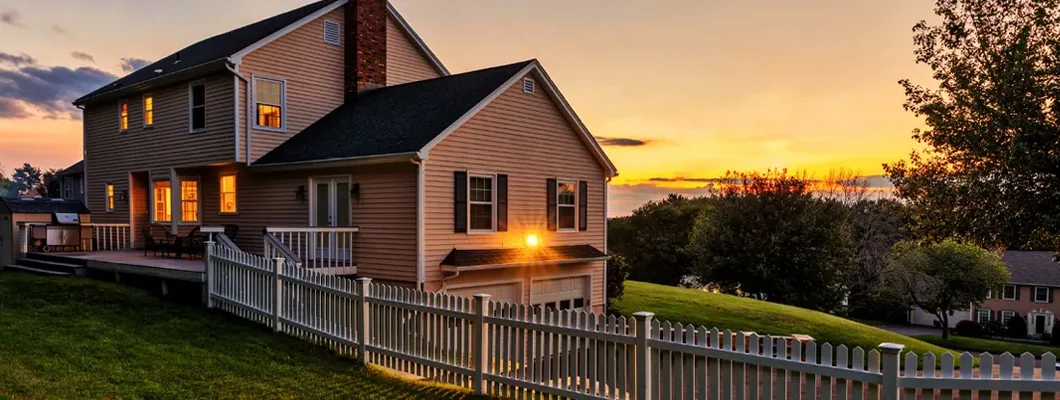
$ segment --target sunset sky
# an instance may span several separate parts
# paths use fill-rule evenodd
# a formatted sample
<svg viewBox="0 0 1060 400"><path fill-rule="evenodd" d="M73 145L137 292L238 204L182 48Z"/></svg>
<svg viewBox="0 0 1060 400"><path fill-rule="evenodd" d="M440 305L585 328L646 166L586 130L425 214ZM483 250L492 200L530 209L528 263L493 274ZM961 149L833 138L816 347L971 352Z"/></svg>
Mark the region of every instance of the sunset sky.
<svg viewBox="0 0 1060 400"><path fill-rule="evenodd" d="M649 199L658 198L671 191L698 193L696 179L721 176L728 170L760 170L773 167L804 170L819 176L839 167L870 175L882 173L881 163L905 158L915 145L909 133L922 122L901 108L904 98L898 79L928 83L931 71L913 63L911 28L920 19L932 20L933 1L925 0L742 0L669 0L664 2L637 0L449 0L390 0L453 73L533 58L539 59L594 135L636 145L605 147L621 174L611 184L610 215L622 215ZM93 89L84 83L124 74L122 61L155 60L203 38L306 4L308 0L194 0L172 1L116 0L0 0L0 161L6 173L26 161L41 167L63 168L81 158L81 122L71 118L70 100ZM11 75L26 66L36 68L42 88L13 87Z"/></svg>

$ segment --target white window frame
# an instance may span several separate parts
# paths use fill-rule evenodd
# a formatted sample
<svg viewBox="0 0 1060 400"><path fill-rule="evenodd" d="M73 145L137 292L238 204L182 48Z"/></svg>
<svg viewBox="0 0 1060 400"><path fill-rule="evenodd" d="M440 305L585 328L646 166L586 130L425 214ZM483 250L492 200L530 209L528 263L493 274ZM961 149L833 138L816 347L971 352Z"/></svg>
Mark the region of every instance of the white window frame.
<svg viewBox="0 0 1060 400"><path fill-rule="evenodd" d="M324 20L323 25L323 40L325 44L328 44L342 46L342 38L343 34L342 25L340 22L332 20ZM327 41L327 29L329 24L335 24L338 28L338 41L334 42Z"/></svg>
<svg viewBox="0 0 1060 400"><path fill-rule="evenodd" d="M207 106L206 86L205 81L201 80L189 82L188 87L188 121L189 133L201 133L207 131L207 119L205 115L205 110ZM200 107L204 109L203 127L196 129L193 124L194 109ZM193 94L195 86L202 86L204 92L203 101L203 105L198 107L194 106L194 98Z"/></svg>
<svg viewBox="0 0 1060 400"><path fill-rule="evenodd" d="M1003 327L1008 327L1008 320L1016 315L1014 311L1002 311L1000 312L1000 316L1001 322Z"/></svg>
<svg viewBox="0 0 1060 400"><path fill-rule="evenodd" d="M577 180L563 179L557 179L556 188L556 231L562 233L574 233L578 232L579 222L579 205L580 185ZM572 184L574 187L574 202L573 206L569 205L564 205L560 203L560 192L559 188L565 184ZM573 228L563 228L560 224L561 219L559 210L564 207L573 208L574 210L574 224Z"/></svg>
<svg viewBox="0 0 1060 400"><path fill-rule="evenodd" d="M466 221L468 234L484 234L495 233L497 229L497 174L485 173L478 173L468 172L466 185L467 195L467 210L466 214L467 222ZM474 204L482 205L487 204L491 205L491 229L473 229L471 225L471 209ZM472 200L471 193L472 188L471 183L472 178L479 178L490 179L491 185L491 200L489 203L483 202L476 202Z"/></svg>
<svg viewBox="0 0 1060 400"><path fill-rule="evenodd" d="M981 325L984 325L990 321L991 314L991 310L983 308L977 310L976 318L976 322ZM984 316L984 311L985 313L985 319Z"/></svg>
<svg viewBox="0 0 1060 400"><path fill-rule="evenodd" d="M155 103L154 94L148 93L143 95L141 103L142 105L143 128L148 129L152 128L155 124L154 117ZM152 102L151 110L150 110L152 118L150 124L147 123L148 108L147 107L147 99L150 98Z"/></svg>
<svg viewBox="0 0 1060 400"><path fill-rule="evenodd" d="M188 177L180 176L180 187L178 190L178 197L181 203L178 225L202 225L203 193L203 188L201 180L199 177ZM185 182L196 182L197 197L195 201L196 205L196 221L184 221L183 217L183 213L185 209L183 195L183 186ZM171 214L171 219L174 218Z"/></svg>
<svg viewBox="0 0 1060 400"><path fill-rule="evenodd" d="M1035 286L1034 288L1033 295L1033 302L1038 303L1048 303L1049 297L1049 291L1052 289L1048 287ZM1045 300L1039 301L1038 298L1038 294L1040 289L1044 289L1045 291Z"/></svg>
<svg viewBox="0 0 1060 400"><path fill-rule="evenodd" d="M534 79L527 77L523 79L522 85L523 84L522 88L524 93L529 94L535 94L536 90L536 83Z"/></svg>
<svg viewBox="0 0 1060 400"><path fill-rule="evenodd" d="M219 215L238 215L239 209L238 203L239 199L238 188L238 174L234 173L221 173L218 177L218 183ZM224 189L223 182L224 178L230 176L233 178L233 191L231 192L235 197L235 211L224 211L223 207L224 205Z"/></svg>
<svg viewBox="0 0 1060 400"><path fill-rule="evenodd" d="M1002 289L1002 291L1001 296L1002 300L1007 300L1014 301L1018 297L1017 295L1019 288L1017 285L1004 285ZM1012 297L1008 297L1006 294L1007 290L1005 290L1009 287L1013 287L1014 288Z"/></svg>
<svg viewBox="0 0 1060 400"><path fill-rule="evenodd" d="M287 98L286 91L287 87L286 80L282 79L259 76L252 76L252 97L251 102L253 115L252 116L253 129L257 130L286 133L287 129L287 107L286 102ZM257 81L269 81L281 84L280 99L280 104L274 104L257 101ZM261 104L280 107L281 126L278 128L258 125L258 105Z"/></svg>
<svg viewBox="0 0 1060 400"><path fill-rule="evenodd" d="M115 211L116 205L116 191L115 187L113 183L106 183L104 192L105 194L105 210L107 213L111 213Z"/></svg>
<svg viewBox="0 0 1060 400"><path fill-rule="evenodd" d="M129 103L123 100L124 101L119 102L119 132L127 132L131 121ZM123 106L125 110L123 113Z"/></svg>

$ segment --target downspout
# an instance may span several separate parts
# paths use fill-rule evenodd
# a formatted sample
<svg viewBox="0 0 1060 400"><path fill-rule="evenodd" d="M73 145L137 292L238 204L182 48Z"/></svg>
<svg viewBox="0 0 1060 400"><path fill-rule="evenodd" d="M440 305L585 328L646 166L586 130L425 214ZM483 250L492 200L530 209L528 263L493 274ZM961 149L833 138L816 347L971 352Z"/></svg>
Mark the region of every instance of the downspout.
<svg viewBox="0 0 1060 400"><path fill-rule="evenodd" d="M603 252L609 256L608 247L608 212L609 184L613 178L609 176L605 178L604 191L604 204L603 208L604 214L604 247ZM609 301L607 297L607 286L608 278L607 278L609 259L604 261L604 301L603 308L605 313L608 313Z"/></svg>
<svg viewBox="0 0 1060 400"><path fill-rule="evenodd" d="M88 199L87 170L88 172L87 163L87 149L86 145L87 143L86 136L84 132L84 125L83 123L82 142L82 175L80 184L81 188L80 199L87 208L88 204L87 197ZM74 105L83 112L85 111L84 105Z"/></svg>
<svg viewBox="0 0 1060 400"><path fill-rule="evenodd" d="M425 169L426 159L421 156L417 156L419 157L410 159L410 162L417 165L417 245L417 285L418 290L424 290L425 278L425 180Z"/></svg>
<svg viewBox="0 0 1060 400"><path fill-rule="evenodd" d="M250 100L249 93L251 88L251 84L250 80L241 74L238 70L238 64L234 64L231 59L228 59L228 63L225 64L226 68L246 84L246 99ZM238 162L238 140L240 119L238 114L240 109L240 105L238 95L238 83L234 91L235 113L234 117L235 121L235 132L237 145L236 150L236 158ZM246 124L245 134L246 138L245 142L246 150L246 158L245 162L249 165L251 161L250 140L250 125L249 121ZM249 112L248 114L248 120L249 120Z"/></svg>

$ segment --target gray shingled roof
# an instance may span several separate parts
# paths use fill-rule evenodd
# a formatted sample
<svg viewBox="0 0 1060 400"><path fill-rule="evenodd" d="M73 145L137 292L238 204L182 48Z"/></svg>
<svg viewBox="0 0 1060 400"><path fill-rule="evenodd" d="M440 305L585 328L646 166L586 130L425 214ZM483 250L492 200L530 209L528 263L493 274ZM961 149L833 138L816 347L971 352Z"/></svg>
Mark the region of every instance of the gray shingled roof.
<svg viewBox="0 0 1060 400"><path fill-rule="evenodd" d="M1007 251L1003 253L1002 258L1011 273L1010 283L1015 284L1047 286L1055 286L1060 287L1060 264L1053 261L1055 253L1047 251Z"/></svg>
<svg viewBox="0 0 1060 400"><path fill-rule="evenodd" d="M80 200L66 199L36 198L27 198L5 197L1 199L9 209L14 213L68 213L89 214L89 210Z"/></svg>
<svg viewBox="0 0 1060 400"><path fill-rule="evenodd" d="M61 171L57 174L58 176L81 175L83 174L83 160L72 165Z"/></svg>
<svg viewBox="0 0 1060 400"><path fill-rule="evenodd" d="M531 60L512 64L377 89L361 93L355 101L344 104L297 134L253 163L257 166L345 159L369 156L409 153L418 151L516 74L535 61Z"/></svg>
<svg viewBox="0 0 1060 400"><path fill-rule="evenodd" d="M202 40L100 88L76 100L74 104L82 104L91 98L128 88L139 84L224 59L240 51L282 29L340 0L322 0L304 6L219 35ZM161 69L163 73L156 73L155 69Z"/></svg>

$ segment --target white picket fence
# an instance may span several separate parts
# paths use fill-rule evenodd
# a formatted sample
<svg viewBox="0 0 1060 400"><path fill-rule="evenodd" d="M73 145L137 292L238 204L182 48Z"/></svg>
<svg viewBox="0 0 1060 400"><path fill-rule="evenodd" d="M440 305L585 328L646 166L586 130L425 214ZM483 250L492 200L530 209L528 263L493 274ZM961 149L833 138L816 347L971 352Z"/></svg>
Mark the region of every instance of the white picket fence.
<svg viewBox="0 0 1060 400"><path fill-rule="evenodd" d="M1041 358L1044 367L1036 377L1032 354L1020 356L1018 375L1014 373L1015 357L1006 353L998 358L999 375L976 373L973 354L964 353L955 366L953 354L931 355L904 354L905 370L900 367L902 344L884 344L869 350L798 341L785 337L728 332L653 320L651 313L638 313L631 319L582 312L554 311L491 301L487 295L466 298L371 283L370 279L351 280L315 272L279 258L268 259L208 243L207 268L210 307L217 307L288 334L325 345L366 362L431 379L472 388L476 392L517 399L550 396L581 399L616 399L807 400L826 399L850 400L1000 399L1038 400L1055 397L1060 388L1053 365L1055 357L1048 353ZM980 366L984 371L996 364L990 355L979 356Z"/></svg>

